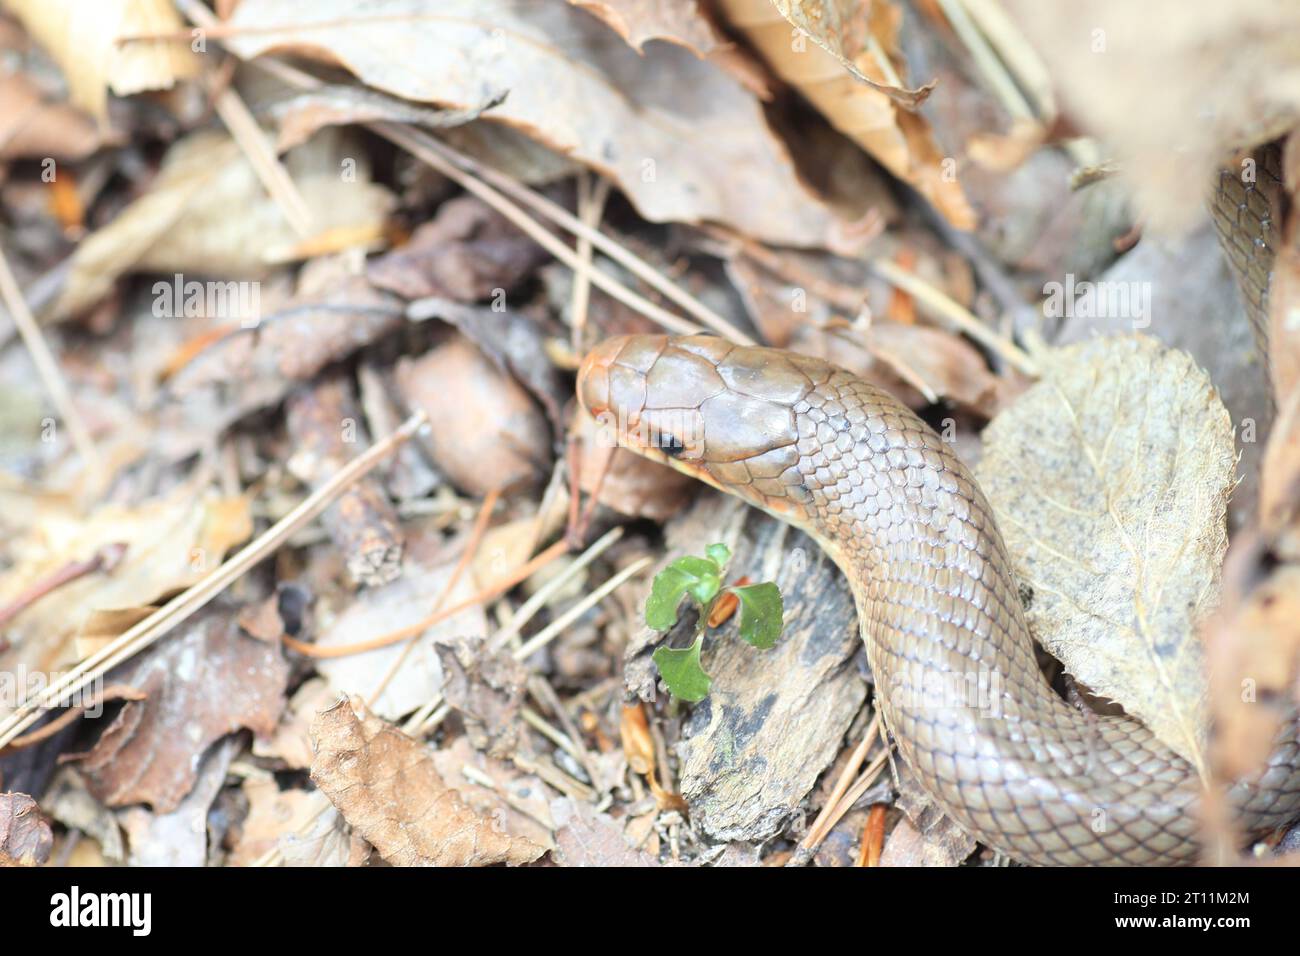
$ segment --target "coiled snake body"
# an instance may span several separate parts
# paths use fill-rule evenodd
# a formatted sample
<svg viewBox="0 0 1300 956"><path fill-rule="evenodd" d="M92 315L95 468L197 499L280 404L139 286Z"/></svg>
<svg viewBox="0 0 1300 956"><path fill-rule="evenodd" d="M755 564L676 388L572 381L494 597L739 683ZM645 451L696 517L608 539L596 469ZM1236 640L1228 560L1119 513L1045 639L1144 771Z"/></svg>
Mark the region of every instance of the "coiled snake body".
<svg viewBox="0 0 1300 956"><path fill-rule="evenodd" d="M1020 861L1040 864L1178 864L1198 861L1200 782L1193 769L1134 719L1081 713L1052 691L1039 669L1009 558L989 505L967 468L929 427L891 395L821 360L774 349L739 347L714 337L625 336L604 341L583 361L577 395L588 413L611 420L621 443L762 508L811 534L849 579L884 718L903 757L944 810L974 837ZM1232 786L1229 796L1242 831L1253 836L1285 824L1300 811L1300 742L1295 722L1283 729L1264 770ZM954 701L953 687L973 690Z"/></svg>

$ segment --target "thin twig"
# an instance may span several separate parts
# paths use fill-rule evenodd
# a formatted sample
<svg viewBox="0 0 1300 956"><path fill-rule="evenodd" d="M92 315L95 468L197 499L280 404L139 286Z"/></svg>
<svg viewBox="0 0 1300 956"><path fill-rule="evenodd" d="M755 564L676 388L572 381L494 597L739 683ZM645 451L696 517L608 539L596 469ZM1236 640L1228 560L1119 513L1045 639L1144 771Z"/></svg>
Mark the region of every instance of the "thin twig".
<svg viewBox="0 0 1300 956"><path fill-rule="evenodd" d="M1011 340L991 329L958 303L919 277L888 260L874 259L868 262L869 268L881 278L912 296L932 314L951 323L960 331L970 336L1028 375L1038 377L1037 363Z"/></svg>

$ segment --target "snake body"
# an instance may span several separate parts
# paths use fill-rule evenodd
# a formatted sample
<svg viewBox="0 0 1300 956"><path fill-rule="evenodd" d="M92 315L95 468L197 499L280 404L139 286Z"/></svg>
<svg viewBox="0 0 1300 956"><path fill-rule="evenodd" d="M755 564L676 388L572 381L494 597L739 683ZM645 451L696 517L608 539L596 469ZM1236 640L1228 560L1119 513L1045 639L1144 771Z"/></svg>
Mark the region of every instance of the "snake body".
<svg viewBox="0 0 1300 956"><path fill-rule="evenodd" d="M605 341L586 357L578 377L578 398L587 411L614 428L620 443L762 508L808 532L844 572L851 586L884 720L904 757L935 801L972 836L1019 861L1040 864L1177 864L1197 861L1200 785L1193 768L1134 719L1083 713L1054 693L1039 669L1013 571L990 506L967 468L929 426L888 393L825 361L780 350L737 346L716 337L623 336ZM1229 796L1243 832L1256 835L1292 820L1300 807L1300 744L1294 722L1283 730L1264 770L1232 787Z"/></svg>

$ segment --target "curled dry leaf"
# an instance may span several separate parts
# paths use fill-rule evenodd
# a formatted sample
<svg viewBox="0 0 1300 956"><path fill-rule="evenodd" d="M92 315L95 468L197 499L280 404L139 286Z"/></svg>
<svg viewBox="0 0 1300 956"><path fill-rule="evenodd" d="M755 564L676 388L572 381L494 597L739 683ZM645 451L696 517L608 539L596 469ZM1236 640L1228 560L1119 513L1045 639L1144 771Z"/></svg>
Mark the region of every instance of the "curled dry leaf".
<svg viewBox="0 0 1300 956"><path fill-rule="evenodd" d="M52 830L34 800L25 793L0 793L0 868L8 866L30 866L44 863L48 860L53 844Z"/></svg>
<svg viewBox="0 0 1300 956"><path fill-rule="evenodd" d="M1206 725L1204 660L1195 627L1218 602L1220 569L1227 542L1224 511L1233 485L1234 453L1231 420L1209 380L1186 353L1167 349L1146 336L1100 338L1048 354L1042 380L984 431L985 453L976 475L993 506L1019 578L1033 593L1026 613L1035 636L1091 691L1112 699L1146 723L1169 747L1201 767Z"/></svg>
<svg viewBox="0 0 1300 956"><path fill-rule="evenodd" d="M123 96L145 91L171 88L176 79L196 76L199 61L187 44L146 40L126 42L128 37L178 33L185 27L171 0L99 0L91 5L73 0L5 0L4 5L19 18L28 31L49 53L65 73L72 102L102 120L107 118L107 91Z"/></svg>
<svg viewBox="0 0 1300 956"><path fill-rule="evenodd" d="M315 3L306 8L295 0L244 0L231 19L228 46L245 59L276 50L300 52L344 65L368 85L407 99L454 108L473 108L488 94L509 94L487 118L519 128L553 149L586 163L616 181L644 217L654 221L719 221L754 236L794 245L820 244L832 232L833 214L805 190L783 145L773 136L753 95L722 69L671 43L650 44L639 54L595 17L560 0L522 4L501 0L391 0L376 14L361 13L347 0Z"/></svg>
<svg viewBox="0 0 1300 956"><path fill-rule="evenodd" d="M360 87L335 85L300 94L275 105L271 110L280 125L276 151L282 153L305 142L318 130L326 126L354 124L382 121L400 122L430 128L447 128L470 122L500 101L492 100L466 110L439 110L416 106L400 99Z"/></svg>
<svg viewBox="0 0 1300 956"><path fill-rule="evenodd" d="M890 0L835 0L813 3L800 0L722 0L721 9L728 20L749 39L779 76L802 93L830 123L863 148L892 173L918 190L957 228L973 229L976 217L955 177L955 160L939 147L928 123L916 110L932 87L906 89L899 80L907 71L897 43L902 12ZM800 31L792 42L791 23Z"/></svg>
<svg viewBox="0 0 1300 956"><path fill-rule="evenodd" d="M401 359L396 368L397 383L411 409L423 409L429 418L428 430L418 436L435 464L462 490L478 497L495 488L504 490L539 484L551 471L551 438L547 420L525 390L511 376L504 374L475 346L459 334L417 359Z"/></svg>
<svg viewBox="0 0 1300 956"><path fill-rule="evenodd" d="M90 751L78 759L89 790L109 807L144 802L163 813L176 809L195 784L200 758L213 742L244 727L264 735L273 732L282 710L289 669L278 645L270 645L242 633L230 608L218 603L191 619L183 629L113 672L113 681L127 684L149 695L145 701L128 701Z"/></svg>
<svg viewBox="0 0 1300 956"><path fill-rule="evenodd" d="M371 843L387 861L395 865L461 866L503 863L518 865L536 860L546 848L499 829L499 821L478 815L443 781L425 747L393 726L368 713L360 699L342 699L320 715L311 728L316 756L310 776L356 830Z"/></svg>

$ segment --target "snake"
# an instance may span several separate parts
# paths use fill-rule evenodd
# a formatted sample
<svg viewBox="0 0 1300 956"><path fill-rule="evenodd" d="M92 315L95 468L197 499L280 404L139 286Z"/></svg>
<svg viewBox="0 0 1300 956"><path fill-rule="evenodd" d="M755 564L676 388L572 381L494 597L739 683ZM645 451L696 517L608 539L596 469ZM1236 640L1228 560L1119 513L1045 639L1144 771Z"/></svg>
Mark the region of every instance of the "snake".
<svg viewBox="0 0 1300 956"><path fill-rule="evenodd" d="M852 592L881 715L902 759L937 805L970 836L1016 861L1037 865L1187 865L1203 860L1201 804L1205 787L1196 769L1134 717L1083 711L1054 691L1040 668L1014 569L991 507L967 466L927 423L888 392L822 359L780 349L736 344L715 335L635 335L609 337L584 356L575 385L579 404L599 422L611 425L618 444L747 502L807 533L845 575ZM1259 201L1256 186L1229 176L1211 191L1211 210L1258 330L1266 318L1274 206ZM1229 809L1241 834L1254 839L1292 821L1300 812L1300 726L1293 717L1281 727L1264 766L1227 787Z"/></svg>

